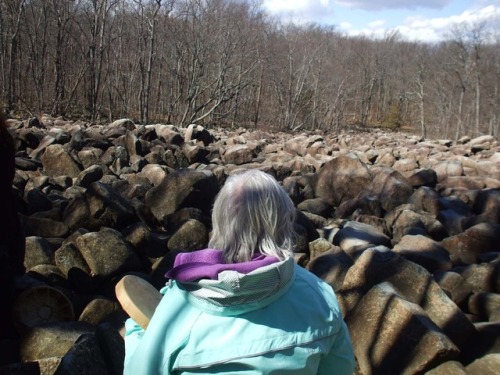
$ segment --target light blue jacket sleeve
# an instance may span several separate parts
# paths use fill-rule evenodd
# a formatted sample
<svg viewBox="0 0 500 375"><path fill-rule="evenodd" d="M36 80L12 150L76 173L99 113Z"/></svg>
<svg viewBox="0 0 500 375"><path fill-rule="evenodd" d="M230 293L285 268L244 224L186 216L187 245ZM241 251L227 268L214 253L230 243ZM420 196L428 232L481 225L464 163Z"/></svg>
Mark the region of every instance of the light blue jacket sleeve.
<svg viewBox="0 0 500 375"><path fill-rule="evenodd" d="M340 330L328 354L321 359L318 370L317 375L329 375L333 374L338 375L351 375L354 373L355 363L355 358L348 330L345 322L342 322Z"/></svg>
<svg viewBox="0 0 500 375"><path fill-rule="evenodd" d="M126 368L130 359L132 355L136 350L145 332L145 330L140 327L132 318L128 318L125 323L125 328L126 330L124 339L125 341L125 357L124 364Z"/></svg>
<svg viewBox="0 0 500 375"><path fill-rule="evenodd" d="M125 323L125 335L124 339L125 343L125 352L124 367L127 368L131 359L133 355L136 351L146 331L140 326L131 318L128 318ZM164 295L169 287L165 286L159 292Z"/></svg>

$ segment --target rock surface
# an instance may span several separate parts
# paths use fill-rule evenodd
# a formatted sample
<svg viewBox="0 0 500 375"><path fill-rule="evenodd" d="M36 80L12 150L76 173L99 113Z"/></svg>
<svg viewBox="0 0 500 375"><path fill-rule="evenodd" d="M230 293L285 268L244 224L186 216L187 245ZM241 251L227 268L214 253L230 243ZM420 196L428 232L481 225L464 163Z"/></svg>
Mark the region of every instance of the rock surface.
<svg viewBox="0 0 500 375"><path fill-rule="evenodd" d="M193 124L184 129L164 124L141 126L126 118L104 126L44 118L16 124L11 128L17 136L16 177L14 181L19 210L27 237L25 264L28 271L19 282L19 293L34 287L55 288L68 297L75 315L73 322L61 321L20 330L22 362L0 365L0 373L30 373L36 367L43 374L121 374L123 367L124 345L120 335L125 317L114 296L114 286L125 273L140 274L160 289L177 253L205 247L209 238L211 204L228 175L255 167L275 176L298 208L296 230L298 234L294 257L298 263L325 280L335 290L352 337L358 365L356 374L485 374L498 372L500 349L500 143L492 137L465 138L458 142L425 140L413 135L376 130L333 134L314 132L292 134L245 130L209 129Z"/></svg>

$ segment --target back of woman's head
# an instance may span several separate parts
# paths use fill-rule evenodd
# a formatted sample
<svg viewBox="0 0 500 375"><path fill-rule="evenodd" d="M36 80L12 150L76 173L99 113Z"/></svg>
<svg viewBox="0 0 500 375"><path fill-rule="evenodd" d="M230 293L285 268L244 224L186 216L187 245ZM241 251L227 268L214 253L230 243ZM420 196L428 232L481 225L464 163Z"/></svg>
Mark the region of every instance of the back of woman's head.
<svg viewBox="0 0 500 375"><path fill-rule="evenodd" d="M291 200L275 179L270 175L258 170L250 170L243 173L230 176L216 198L213 209L212 216L213 231L209 246L218 249L223 250L225 263L234 263L248 261L256 251L282 260L291 255L295 233L293 227L295 216L295 208Z"/></svg>

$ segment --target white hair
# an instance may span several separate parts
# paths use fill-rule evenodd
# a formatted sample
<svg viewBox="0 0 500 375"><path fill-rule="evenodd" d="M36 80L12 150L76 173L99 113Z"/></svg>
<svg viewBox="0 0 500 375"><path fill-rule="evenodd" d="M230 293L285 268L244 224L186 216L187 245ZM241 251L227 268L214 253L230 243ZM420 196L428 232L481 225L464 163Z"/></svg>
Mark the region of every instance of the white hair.
<svg viewBox="0 0 500 375"><path fill-rule="evenodd" d="M235 263L249 261L256 252L275 257L281 260L291 257L295 234L293 227L296 213L294 205L288 195L274 178L270 175L258 170L249 170L240 174L230 176L216 198L212 213L212 221L213 229L209 247L222 250L224 254L224 262L229 263Z"/></svg>

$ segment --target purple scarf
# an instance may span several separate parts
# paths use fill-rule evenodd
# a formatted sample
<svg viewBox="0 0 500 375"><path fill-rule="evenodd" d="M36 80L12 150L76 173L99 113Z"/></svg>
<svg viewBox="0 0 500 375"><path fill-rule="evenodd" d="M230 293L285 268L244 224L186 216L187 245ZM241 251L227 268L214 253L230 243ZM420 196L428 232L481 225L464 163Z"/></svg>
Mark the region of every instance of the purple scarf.
<svg viewBox="0 0 500 375"><path fill-rule="evenodd" d="M250 261L238 263L223 263L223 255L222 251L213 249L206 249L197 251L185 253L180 253L176 256L173 268L164 275L168 278L183 282L187 282L202 279L209 279L216 280L220 272L228 270L236 271L243 274L246 274L259 268L279 261L279 259L271 256L267 256L259 253L255 254Z"/></svg>

